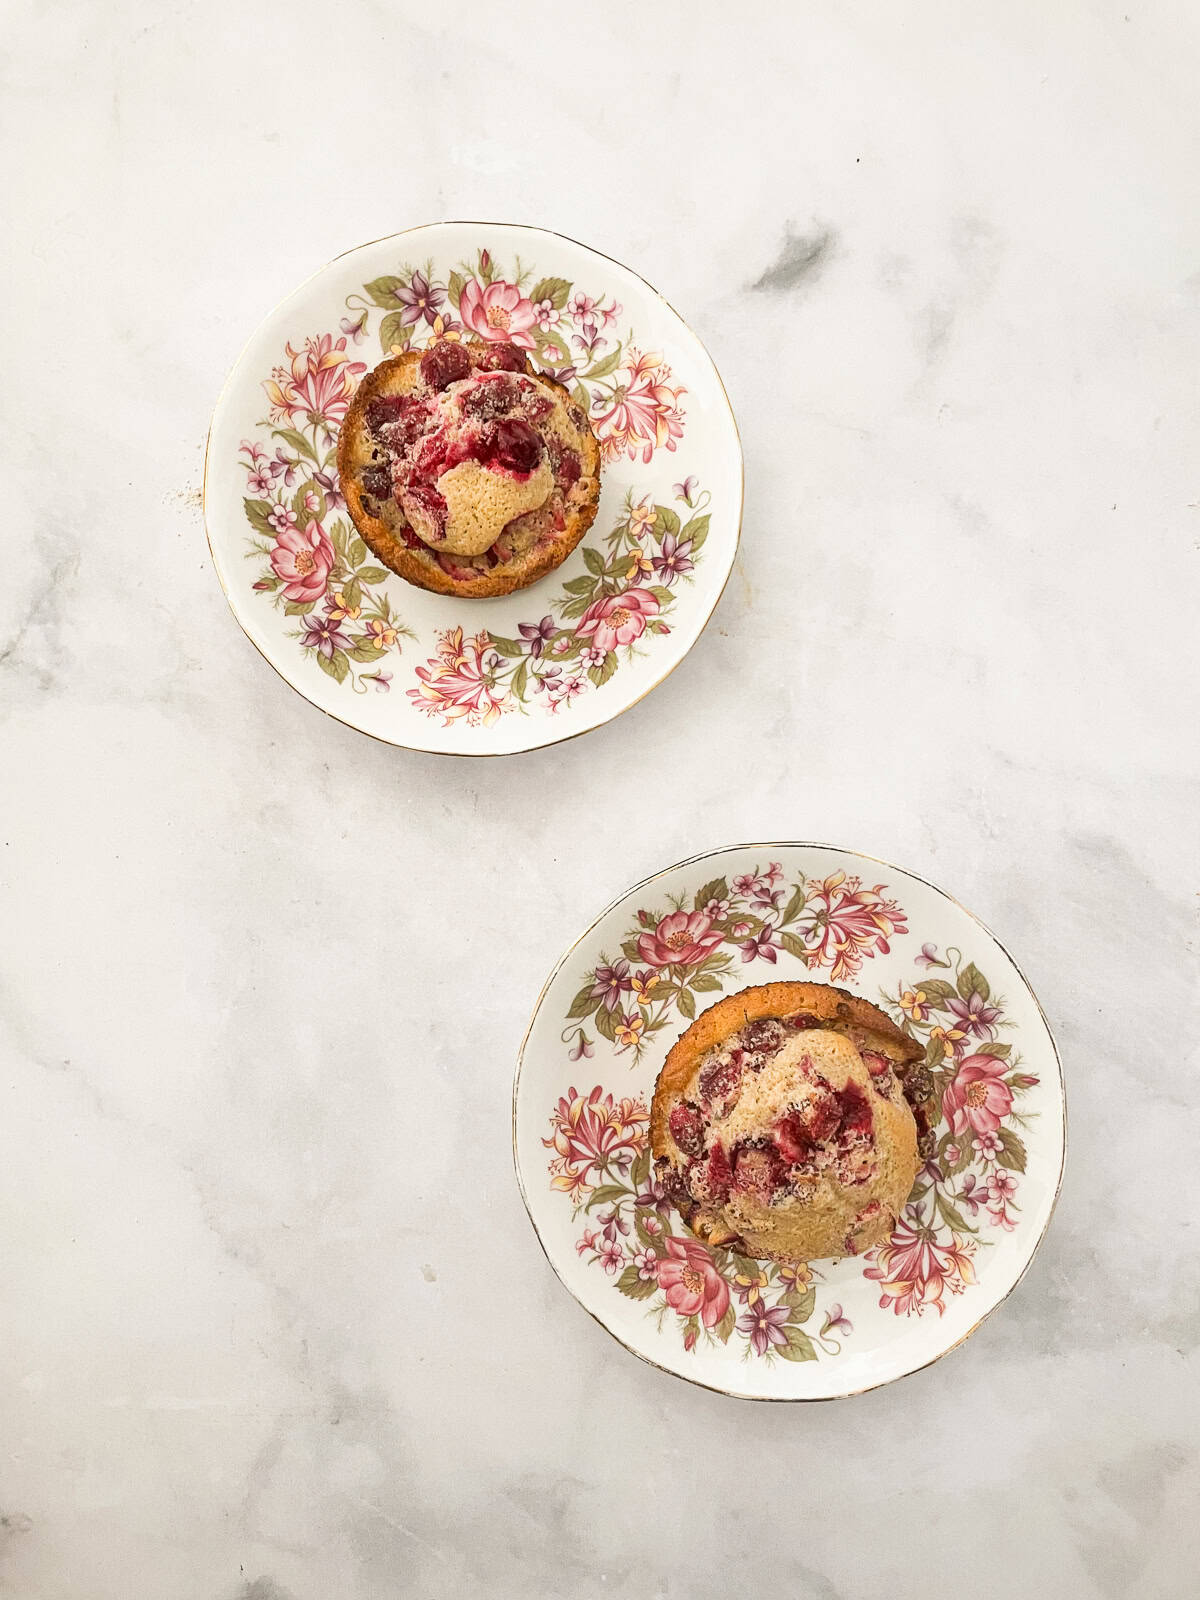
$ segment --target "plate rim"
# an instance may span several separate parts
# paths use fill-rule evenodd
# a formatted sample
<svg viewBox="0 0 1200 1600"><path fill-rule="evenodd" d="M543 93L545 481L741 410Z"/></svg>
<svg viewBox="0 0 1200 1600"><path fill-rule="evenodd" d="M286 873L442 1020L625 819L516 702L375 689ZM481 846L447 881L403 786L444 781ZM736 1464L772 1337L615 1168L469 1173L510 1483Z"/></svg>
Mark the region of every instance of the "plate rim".
<svg viewBox="0 0 1200 1600"><path fill-rule="evenodd" d="M706 631L729 584L740 549L745 501L745 454L737 418L721 373L706 344L667 297L641 274L613 256L562 232L529 223L447 218L416 225L350 246L318 266L263 314L247 336L225 377L215 401L206 436L202 471L201 508L210 563L235 621L246 639L283 682L314 709L342 725L389 748L469 760L510 758L561 745L606 727L654 692L687 658ZM695 341L712 368L731 423L737 455L739 493L736 528L727 571L708 613L704 616L694 641L659 677L634 698L591 726L535 744L504 751L449 749L393 739L366 729L313 700L268 656L243 623L223 577L215 551L209 509L209 484L212 435L218 418L230 392L232 381L262 327L280 312L283 306L343 258L377 245L446 227L515 229L560 240L612 264L637 280L674 315Z"/></svg>
<svg viewBox="0 0 1200 1600"><path fill-rule="evenodd" d="M684 858L629 886L606 905L558 958L538 994L518 1050L513 1083L511 1136L514 1173L527 1216L546 1261L569 1298L626 1351L651 1367L683 1383L736 1400L753 1403L794 1405L819 1404L853 1398L913 1377L962 1347L992 1314L1004 1304L1025 1277L1046 1237L1061 1195L1068 1143L1068 1110L1065 1078L1057 1040L1038 996L1019 963L990 927L953 895L921 874L870 853L821 840L754 840L707 849ZM518 1150L518 1100L526 1048L547 993L565 963L603 920L628 898L670 874L716 856L739 851L767 851L786 848L827 850L869 861L916 880L955 906L1000 947L1033 1001L1046 1032L1056 1064L1062 1117L1062 1145L1052 1199L1043 1225L1016 1277L1002 1295L957 1339L928 1360L901 1373L834 1394L802 1396L750 1394L692 1377L666 1366L626 1342L603 1318L583 1303L560 1272L538 1227L522 1174Z"/></svg>

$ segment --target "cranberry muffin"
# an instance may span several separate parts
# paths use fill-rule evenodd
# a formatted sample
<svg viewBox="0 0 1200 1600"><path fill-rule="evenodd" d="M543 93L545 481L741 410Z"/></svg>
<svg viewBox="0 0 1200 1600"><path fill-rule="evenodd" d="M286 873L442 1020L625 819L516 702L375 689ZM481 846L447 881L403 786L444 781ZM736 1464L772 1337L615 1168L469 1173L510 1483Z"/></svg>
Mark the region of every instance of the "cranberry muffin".
<svg viewBox="0 0 1200 1600"><path fill-rule="evenodd" d="M363 540L387 567L421 588L471 598L498 596L526 587L562 563L594 521L599 500L599 449L585 414L561 384L534 371L523 351L505 342L441 340L426 349L385 360L363 379L350 406L339 437L338 470L350 515Z"/></svg>
<svg viewBox="0 0 1200 1600"><path fill-rule="evenodd" d="M754 1257L796 1262L857 1254L887 1238L912 1188L919 1167L917 1107L923 1125L923 1049L875 1006L838 988L801 982L777 982L728 996L697 1018L672 1049L657 1080L651 1112L651 1138L656 1173L694 1233L712 1244L735 1248Z"/></svg>

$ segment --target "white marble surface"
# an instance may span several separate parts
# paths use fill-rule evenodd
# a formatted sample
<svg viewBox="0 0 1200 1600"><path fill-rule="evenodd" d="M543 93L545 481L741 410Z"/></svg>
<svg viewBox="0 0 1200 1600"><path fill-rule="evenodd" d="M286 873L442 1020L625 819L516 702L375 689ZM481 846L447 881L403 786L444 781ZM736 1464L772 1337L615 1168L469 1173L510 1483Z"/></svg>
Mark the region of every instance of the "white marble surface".
<svg viewBox="0 0 1200 1600"><path fill-rule="evenodd" d="M1200 315L1195 7L1102 0L997 5L601 6L567 20L552 6L15 4L7 7L0 122L13 219L4 231L6 570L0 601L4 694L0 1386L0 1593L30 1600L365 1600L401 1595L715 1600L732 1592L809 1597L1059 1595L1157 1600L1194 1593L1197 1540L1196 609ZM1072 1100L1066 1187L1049 1238L1021 1289L960 1353L887 1391L816 1408L753 1407L690 1389L622 1353L566 1298L537 1249L514 1187L507 1128L512 1061L533 997L560 948L621 887L685 853L750 836L827 838L890 857L942 882L992 924L1024 965L1058 1031ZM263 666L234 623L209 566L198 505L204 435L222 378L258 317L317 264L357 241L448 214L542 222L639 268L689 317L723 369L744 433L748 494L740 564L706 637L665 686L613 725L559 749L475 765L379 747L316 713ZM718 741L740 780L713 776Z"/></svg>

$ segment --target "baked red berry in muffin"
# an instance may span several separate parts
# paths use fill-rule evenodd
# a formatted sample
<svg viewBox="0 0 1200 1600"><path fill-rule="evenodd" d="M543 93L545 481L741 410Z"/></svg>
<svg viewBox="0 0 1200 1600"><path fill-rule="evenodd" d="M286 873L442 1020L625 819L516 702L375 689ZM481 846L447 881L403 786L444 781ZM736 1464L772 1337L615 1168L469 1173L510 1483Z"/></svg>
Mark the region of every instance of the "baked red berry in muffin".
<svg viewBox="0 0 1200 1600"><path fill-rule="evenodd" d="M801 982L777 982L730 995L698 1017L670 1051L656 1084L651 1113L651 1139L656 1172L692 1230L712 1244L734 1246L752 1256L794 1262L857 1254L887 1238L912 1188L919 1166L918 1127L910 1097L921 1108L924 1050L876 1007L838 988Z"/></svg>
<svg viewBox="0 0 1200 1600"><path fill-rule="evenodd" d="M441 340L427 348L383 361L359 385L339 435L338 469L350 516L365 542L386 566L419 587L470 598L502 595L527 586L558 566L580 541L595 517L599 495L599 450L585 414L562 385L532 369L523 351L508 343Z"/></svg>

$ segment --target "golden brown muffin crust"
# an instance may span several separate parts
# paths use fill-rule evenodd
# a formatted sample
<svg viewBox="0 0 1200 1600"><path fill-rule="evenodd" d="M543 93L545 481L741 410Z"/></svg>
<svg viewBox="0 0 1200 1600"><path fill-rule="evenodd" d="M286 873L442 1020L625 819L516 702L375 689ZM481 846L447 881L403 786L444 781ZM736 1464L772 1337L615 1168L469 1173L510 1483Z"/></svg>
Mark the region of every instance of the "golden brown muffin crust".
<svg viewBox="0 0 1200 1600"><path fill-rule="evenodd" d="M818 1018L822 1025L843 1031L853 1027L877 1038L866 1045L906 1065L922 1060L925 1052L917 1041L902 1031L882 1010L858 996L835 986L796 981L780 981L749 988L723 998L698 1016L670 1050L657 1081L651 1112L652 1153L665 1154L668 1135L666 1124L671 1102L683 1094L701 1058L744 1024L759 1019L808 1013Z"/></svg>
<svg viewBox="0 0 1200 1600"><path fill-rule="evenodd" d="M757 1257L804 1260L862 1252L886 1237L918 1171L917 1131L912 1111L899 1092L899 1078L887 1073L891 1093L878 1095L861 1052L875 1052L902 1074L925 1056L923 1048L875 1005L849 992L829 985L782 981L749 988L723 998L698 1017L671 1049L655 1084L650 1123L652 1156L676 1169L684 1158L669 1129L670 1111L686 1094L705 1057L748 1024L762 1019L811 1018L794 1037L797 1043L811 1033L814 1050L842 1058L836 1073L843 1082L851 1078L871 1096L874 1121L880 1132L878 1176L862 1193L877 1198L869 1211L854 1210L854 1193L824 1177L816 1178L798 1203L766 1207L733 1195L723 1205L676 1199L680 1214L698 1237L715 1246L732 1247Z"/></svg>
<svg viewBox="0 0 1200 1600"><path fill-rule="evenodd" d="M367 509L359 481L362 470L372 463L375 446L366 424L366 406L378 395L407 392L417 385L422 351L411 350L383 361L363 378L351 402L339 435L337 463L342 492L352 521L368 547L391 570L422 589L467 598L498 597L527 587L564 562L594 522L598 508L600 488L600 451L586 416L580 432L581 474L573 493L574 506L567 514L566 527L550 542L471 580L457 580L408 544L382 519ZM564 385L534 368L523 352L523 373L555 392L574 408L574 402ZM485 348L487 341L464 341L468 350Z"/></svg>

